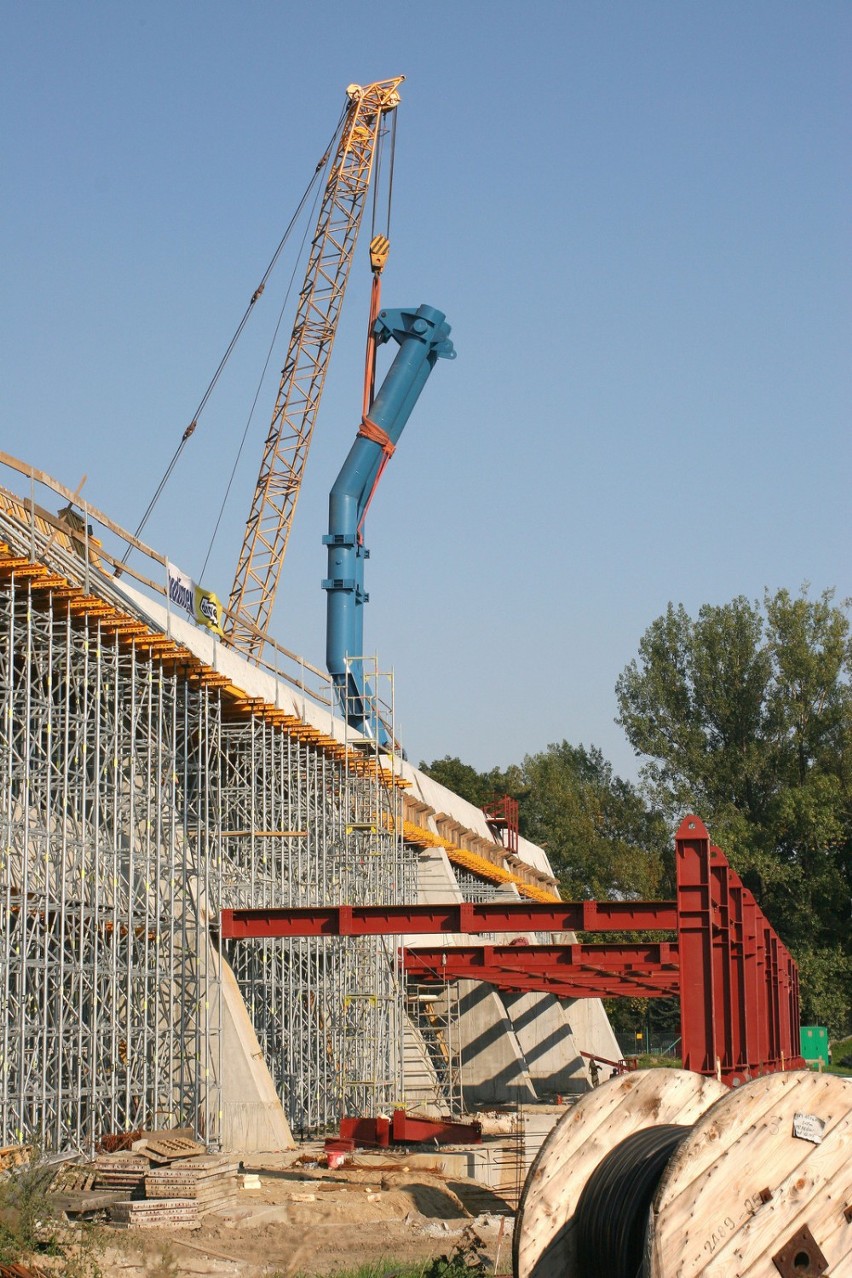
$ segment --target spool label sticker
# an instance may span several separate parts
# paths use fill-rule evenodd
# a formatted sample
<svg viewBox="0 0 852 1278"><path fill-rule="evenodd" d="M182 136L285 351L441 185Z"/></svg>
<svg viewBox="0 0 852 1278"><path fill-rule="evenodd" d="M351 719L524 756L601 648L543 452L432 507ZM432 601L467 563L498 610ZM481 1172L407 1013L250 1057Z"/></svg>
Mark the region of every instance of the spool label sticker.
<svg viewBox="0 0 852 1278"><path fill-rule="evenodd" d="M815 1144L822 1143L825 1122L815 1115L802 1113L795 1113L793 1119L793 1136L810 1141Z"/></svg>

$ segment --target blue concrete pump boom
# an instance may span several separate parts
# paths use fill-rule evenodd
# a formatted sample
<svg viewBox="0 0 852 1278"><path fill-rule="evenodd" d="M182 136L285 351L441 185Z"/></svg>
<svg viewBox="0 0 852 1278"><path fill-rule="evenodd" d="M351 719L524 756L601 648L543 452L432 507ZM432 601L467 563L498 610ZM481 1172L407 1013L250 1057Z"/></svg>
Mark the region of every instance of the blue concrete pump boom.
<svg viewBox="0 0 852 1278"><path fill-rule="evenodd" d="M329 531L322 541L328 548L328 576L321 585L327 592L327 667L332 677L342 711L351 726L370 735L383 747L391 745L389 733L371 706L372 697L363 670L363 607L369 597L364 590L364 562L369 554L362 541L363 522L375 488L437 359L456 357L444 313L423 304L416 310L381 310L372 330L377 346L393 338L400 348L362 423L329 497Z"/></svg>

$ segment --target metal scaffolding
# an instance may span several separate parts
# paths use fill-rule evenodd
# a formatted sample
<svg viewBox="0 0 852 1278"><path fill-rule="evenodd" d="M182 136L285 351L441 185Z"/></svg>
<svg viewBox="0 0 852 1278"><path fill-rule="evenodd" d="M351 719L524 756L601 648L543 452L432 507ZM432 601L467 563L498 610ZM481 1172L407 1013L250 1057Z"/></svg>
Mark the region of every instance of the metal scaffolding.
<svg viewBox="0 0 852 1278"><path fill-rule="evenodd" d="M228 698L220 678L139 616L97 562L83 530L84 553L8 500L0 503L0 865L0 1142L36 1139L45 1148L92 1147L105 1133L188 1124L211 1143L218 1138L222 1030L215 927L221 907L415 901L415 855L403 845L399 789L392 759L355 735L336 748L308 725L252 698ZM309 938L288 943L234 942L226 950L290 1122L298 1133L328 1130L346 1113L376 1112L403 1099L404 985L395 937L366 937L356 944Z"/></svg>
<svg viewBox="0 0 852 1278"><path fill-rule="evenodd" d="M195 691L101 629L98 618L34 604L31 582L16 575L0 594L0 787L3 829L0 869L0 997L3 1013L0 1113L5 1140L36 1136L49 1147L92 1144L104 1132L191 1121L204 1134L212 1129L216 1098L204 1080L216 1054L216 1005L210 996L206 941L199 928L199 899L210 892L198 804L204 794L202 744L213 709L204 690Z"/></svg>
<svg viewBox="0 0 852 1278"><path fill-rule="evenodd" d="M249 891L255 906L383 902L389 904L415 900L415 861L400 838L399 793L370 743L360 740L339 761L253 717L249 723L224 726L217 807L222 815L222 903L236 908ZM231 943L226 950L295 1134L325 1130L347 1113L376 1113L402 1099L403 982L396 938L368 937L350 946L338 939L306 938L287 942L247 941Z"/></svg>
<svg viewBox="0 0 852 1278"><path fill-rule="evenodd" d="M412 1025L420 1037L434 1083L433 1092L425 1098L443 1113L460 1118L465 1112L463 1092L462 1063L462 1050L459 1013L459 991L457 983L425 984L408 981L407 1008Z"/></svg>
<svg viewBox="0 0 852 1278"><path fill-rule="evenodd" d="M463 900L471 902L487 902L495 899L503 889L501 884L488 881L463 869L455 868L454 876Z"/></svg>

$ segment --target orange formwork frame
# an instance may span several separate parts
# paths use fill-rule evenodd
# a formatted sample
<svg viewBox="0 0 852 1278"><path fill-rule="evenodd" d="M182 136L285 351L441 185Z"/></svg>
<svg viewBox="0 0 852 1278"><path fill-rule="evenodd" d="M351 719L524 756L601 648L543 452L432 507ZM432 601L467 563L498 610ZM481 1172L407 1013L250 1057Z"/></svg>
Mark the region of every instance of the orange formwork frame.
<svg viewBox="0 0 852 1278"><path fill-rule="evenodd" d="M475 978L508 993L539 991L563 998L629 996L680 998L682 1060L684 1068L706 1075L715 1075L733 1087L753 1076L804 1065L799 1042L798 975L794 960L699 818L690 814L683 820L675 838L677 890L676 902L456 902L435 905L351 906L222 910L221 937L241 940L330 935L422 935L583 931L594 933L648 931L673 933L676 938L649 942L530 944L518 939L507 945L408 945L403 952L406 972L420 983Z"/></svg>

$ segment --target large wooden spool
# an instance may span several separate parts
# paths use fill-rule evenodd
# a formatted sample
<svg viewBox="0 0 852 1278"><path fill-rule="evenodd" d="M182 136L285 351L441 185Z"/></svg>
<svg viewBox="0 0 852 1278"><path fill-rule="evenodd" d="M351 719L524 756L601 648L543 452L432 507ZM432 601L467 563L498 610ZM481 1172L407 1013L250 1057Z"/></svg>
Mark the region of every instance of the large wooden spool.
<svg viewBox="0 0 852 1278"><path fill-rule="evenodd" d="M585 1095L555 1126L543 1144L529 1172L520 1199L513 1242L514 1278L583 1278L577 1266L574 1212L585 1184L605 1155L634 1133L645 1128L666 1124L690 1126L718 1099L729 1091L723 1084L688 1071L661 1069L622 1074Z"/></svg>
<svg viewBox="0 0 852 1278"><path fill-rule="evenodd" d="M779 1278L852 1277L852 1080L808 1072L781 1072L759 1078L731 1091L712 1080L679 1071L645 1071L613 1080L585 1097L555 1127L529 1172L519 1208L514 1241L515 1278L597 1278L579 1267L577 1253L577 1202L604 1158L643 1129L673 1123L691 1128L665 1163L647 1218L642 1278Z"/></svg>
<svg viewBox="0 0 852 1278"><path fill-rule="evenodd" d="M746 1278L809 1278L824 1273L836 1278L852 1274L852 1080L826 1074L799 1071L774 1073L752 1081L719 1100L704 1114L667 1164L652 1208L647 1238L645 1268L653 1278Z"/></svg>

